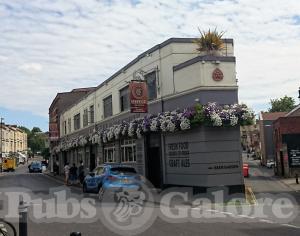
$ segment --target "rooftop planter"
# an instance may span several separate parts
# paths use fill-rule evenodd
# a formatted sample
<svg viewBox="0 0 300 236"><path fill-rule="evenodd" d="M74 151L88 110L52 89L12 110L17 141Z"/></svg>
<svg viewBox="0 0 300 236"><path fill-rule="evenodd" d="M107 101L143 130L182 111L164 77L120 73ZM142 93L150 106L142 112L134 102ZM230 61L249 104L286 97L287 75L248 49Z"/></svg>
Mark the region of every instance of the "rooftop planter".
<svg viewBox="0 0 300 236"><path fill-rule="evenodd" d="M199 33L200 31L200 36L199 38L195 40L195 42L197 45L197 50L200 54L205 55L211 55L220 56L221 54L221 50L223 50L225 46L224 42L223 42L222 38L225 32L221 31L222 32L218 32L217 29L214 29L213 31L209 29L208 31L201 31L198 27Z"/></svg>

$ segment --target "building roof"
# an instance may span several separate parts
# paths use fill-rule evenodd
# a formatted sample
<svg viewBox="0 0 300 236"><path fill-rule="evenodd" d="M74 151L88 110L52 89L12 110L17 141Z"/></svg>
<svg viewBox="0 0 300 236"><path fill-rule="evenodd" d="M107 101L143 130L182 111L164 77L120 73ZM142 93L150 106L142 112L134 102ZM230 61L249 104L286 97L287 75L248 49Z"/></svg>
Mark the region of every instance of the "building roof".
<svg viewBox="0 0 300 236"><path fill-rule="evenodd" d="M272 121L276 120L280 117L283 117L288 113L284 112L261 112L261 120L267 120Z"/></svg>
<svg viewBox="0 0 300 236"><path fill-rule="evenodd" d="M287 117L288 117L299 110L300 110L300 104L298 105L292 110L285 115Z"/></svg>
<svg viewBox="0 0 300 236"><path fill-rule="evenodd" d="M97 88L95 87L87 87L85 88L76 88L72 90L69 92L63 92L57 93L56 97L53 100L49 108L49 110L50 110L57 100L61 97L65 95L67 96L68 94L75 93L88 93L95 90ZM74 101L75 102L78 100Z"/></svg>

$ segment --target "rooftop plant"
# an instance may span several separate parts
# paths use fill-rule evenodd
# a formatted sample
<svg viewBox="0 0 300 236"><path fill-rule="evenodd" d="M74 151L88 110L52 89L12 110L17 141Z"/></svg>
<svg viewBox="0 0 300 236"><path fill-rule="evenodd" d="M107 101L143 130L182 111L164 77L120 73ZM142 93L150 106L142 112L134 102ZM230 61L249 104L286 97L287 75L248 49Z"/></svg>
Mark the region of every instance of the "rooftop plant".
<svg viewBox="0 0 300 236"><path fill-rule="evenodd" d="M224 48L224 44L222 38L225 32L221 31L222 32L218 32L216 28L213 30L203 31L198 28L198 29L200 33L200 37L194 41L198 45L197 50L200 52L204 52L211 53L216 51L221 50Z"/></svg>

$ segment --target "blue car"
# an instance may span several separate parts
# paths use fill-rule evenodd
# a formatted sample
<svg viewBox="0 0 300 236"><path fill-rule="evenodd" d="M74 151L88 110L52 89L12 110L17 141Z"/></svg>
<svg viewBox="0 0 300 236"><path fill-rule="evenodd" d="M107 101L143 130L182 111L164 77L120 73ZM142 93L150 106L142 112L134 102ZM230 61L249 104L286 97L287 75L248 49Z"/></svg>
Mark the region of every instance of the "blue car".
<svg viewBox="0 0 300 236"><path fill-rule="evenodd" d="M88 193L86 192L93 193L99 193L99 198L101 198L105 191L109 189L132 189L136 190L139 189L142 183L143 177L136 172L135 168L130 166L118 165L102 165L97 167L89 174L85 178L83 182L83 192Z"/></svg>
<svg viewBox="0 0 300 236"><path fill-rule="evenodd" d="M32 162L28 167L29 169L29 173L42 173L42 163L37 161Z"/></svg>

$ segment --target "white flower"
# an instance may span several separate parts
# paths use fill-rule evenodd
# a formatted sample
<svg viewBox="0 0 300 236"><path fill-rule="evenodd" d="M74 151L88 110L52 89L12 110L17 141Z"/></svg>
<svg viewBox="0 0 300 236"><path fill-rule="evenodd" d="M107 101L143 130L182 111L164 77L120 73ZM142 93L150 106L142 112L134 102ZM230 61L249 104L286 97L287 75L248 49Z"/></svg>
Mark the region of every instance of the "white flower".
<svg viewBox="0 0 300 236"><path fill-rule="evenodd" d="M142 138L141 129L142 128L137 128L136 132L137 136L138 139Z"/></svg>
<svg viewBox="0 0 300 236"><path fill-rule="evenodd" d="M186 130L190 129L190 120L186 118L185 118L181 119L181 121L180 126L181 130Z"/></svg>
<svg viewBox="0 0 300 236"><path fill-rule="evenodd" d="M103 132L102 139L103 143L107 143L107 136L106 132Z"/></svg>
<svg viewBox="0 0 300 236"><path fill-rule="evenodd" d="M118 139L121 131L121 125L116 125L114 128L114 133L115 139Z"/></svg>
<svg viewBox="0 0 300 236"><path fill-rule="evenodd" d="M154 132L158 130L157 127L158 123L157 118L155 118L151 120L150 126L150 130Z"/></svg>
<svg viewBox="0 0 300 236"><path fill-rule="evenodd" d="M169 131L168 130L167 128L168 122L165 118L163 118L160 123L161 123L160 128L162 131L163 132Z"/></svg>
<svg viewBox="0 0 300 236"><path fill-rule="evenodd" d="M236 115L231 115L233 116L230 116L230 125L233 126L237 125L238 121L238 117L234 116Z"/></svg>
<svg viewBox="0 0 300 236"><path fill-rule="evenodd" d="M222 120L220 116L216 113L215 112L211 114L211 119L213 123L213 126L222 126Z"/></svg>
<svg viewBox="0 0 300 236"><path fill-rule="evenodd" d="M174 132L176 128L175 124L170 120L169 119L167 126L167 130L171 132Z"/></svg>
<svg viewBox="0 0 300 236"><path fill-rule="evenodd" d="M125 136L128 129L128 127L126 123L124 126L123 124L122 135L123 136Z"/></svg>
<svg viewBox="0 0 300 236"><path fill-rule="evenodd" d="M133 137L135 132L135 126L134 128L135 124L132 122L130 122L128 130L128 135L129 137Z"/></svg>

